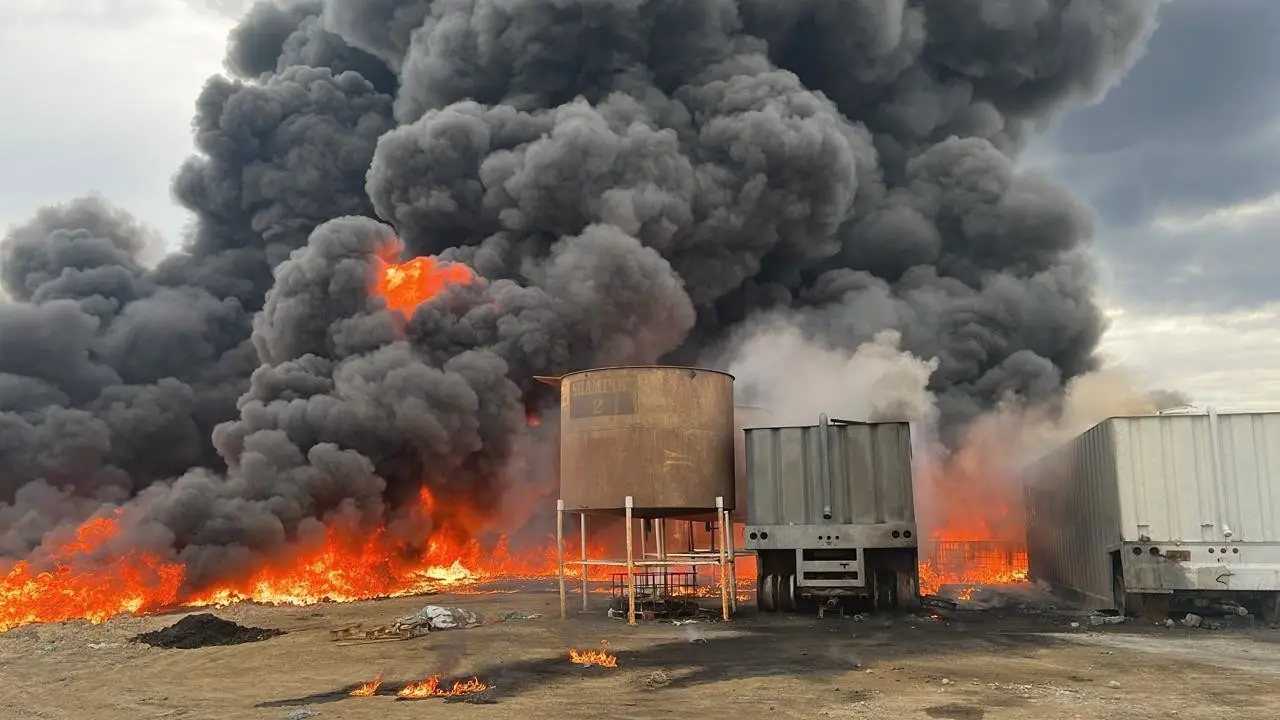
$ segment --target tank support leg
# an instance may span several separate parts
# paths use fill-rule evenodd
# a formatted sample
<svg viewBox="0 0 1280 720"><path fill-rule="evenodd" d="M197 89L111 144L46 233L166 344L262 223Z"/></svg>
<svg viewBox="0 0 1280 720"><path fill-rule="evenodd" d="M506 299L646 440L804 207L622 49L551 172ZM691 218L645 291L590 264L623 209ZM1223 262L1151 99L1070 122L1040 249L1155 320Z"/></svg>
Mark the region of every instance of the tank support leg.
<svg viewBox="0 0 1280 720"><path fill-rule="evenodd" d="M560 607L560 616L562 620L567 618L565 576L563 532L565 505L564 499L557 499L557 528L556 532L557 542L557 558Z"/></svg>
<svg viewBox="0 0 1280 720"><path fill-rule="evenodd" d="M736 547L731 512L727 510L723 513L725 532L725 545L727 550L729 565L730 607L731 611L736 613L737 591L736 564Z"/></svg>
<svg viewBox="0 0 1280 720"><path fill-rule="evenodd" d="M658 559L663 563L667 562L666 546L665 519L659 518L654 520L654 530L656 551ZM661 592L664 597L670 593L670 584L669 567L664 564L662 567L662 581Z"/></svg>
<svg viewBox="0 0 1280 720"><path fill-rule="evenodd" d="M718 519L721 536L717 544L719 548L719 579L723 619L727 622L730 618L728 578L728 566L726 554L726 544L724 540L726 514L723 505L723 497L718 496L716 500Z"/></svg>
<svg viewBox="0 0 1280 720"><path fill-rule="evenodd" d="M582 561L581 570L582 611L586 612L588 608L587 605L588 580L587 575L587 522L586 513L580 514L580 527L581 561Z"/></svg>
<svg viewBox="0 0 1280 720"><path fill-rule="evenodd" d="M632 626L636 625L635 618L635 571L634 558L633 497L629 495L625 499L625 516L626 534L628 605L628 624Z"/></svg>

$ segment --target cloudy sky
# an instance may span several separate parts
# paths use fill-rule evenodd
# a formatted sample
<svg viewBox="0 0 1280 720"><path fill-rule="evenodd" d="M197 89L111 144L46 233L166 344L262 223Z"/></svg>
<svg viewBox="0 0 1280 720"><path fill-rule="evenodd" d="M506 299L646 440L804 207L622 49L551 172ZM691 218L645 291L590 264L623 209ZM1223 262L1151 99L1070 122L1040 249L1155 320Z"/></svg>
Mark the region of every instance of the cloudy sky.
<svg viewBox="0 0 1280 720"><path fill-rule="evenodd" d="M1072 112L1027 155L1026 163L1046 169L1091 203L1098 213L1097 252L1108 276L1104 300L1114 319L1103 349L1114 362L1133 368L1148 384L1181 389L1200 403L1237 408L1280 408L1280 282L1273 281L1280 256L1280 77L1280 0L1173 0L1139 66L1101 104ZM35 208L95 190L176 241L188 217L169 200L169 178L191 149L189 128L194 102L204 79L220 70L226 34L246 0L5 0L0 27L0 87L6 88L0 118L0 229L25 220Z"/></svg>

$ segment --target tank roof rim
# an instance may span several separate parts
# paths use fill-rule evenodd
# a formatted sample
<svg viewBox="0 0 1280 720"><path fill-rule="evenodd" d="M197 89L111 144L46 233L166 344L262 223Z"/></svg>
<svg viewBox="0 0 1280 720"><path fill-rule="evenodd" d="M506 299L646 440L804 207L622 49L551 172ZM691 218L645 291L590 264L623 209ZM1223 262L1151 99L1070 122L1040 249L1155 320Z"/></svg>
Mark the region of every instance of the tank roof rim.
<svg viewBox="0 0 1280 720"><path fill-rule="evenodd" d="M577 375L592 372L615 370L690 370L700 372L712 373L727 377L732 380L736 380L736 376L724 371L701 367L677 365L623 365L621 366L609 366L589 368L567 372L560 376L561 380Z"/></svg>

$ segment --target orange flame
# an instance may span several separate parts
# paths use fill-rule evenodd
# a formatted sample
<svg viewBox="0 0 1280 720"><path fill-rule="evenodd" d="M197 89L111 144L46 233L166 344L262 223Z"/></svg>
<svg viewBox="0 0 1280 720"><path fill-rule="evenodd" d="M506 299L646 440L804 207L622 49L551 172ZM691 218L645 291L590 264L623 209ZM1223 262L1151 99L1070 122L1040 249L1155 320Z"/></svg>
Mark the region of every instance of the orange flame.
<svg viewBox="0 0 1280 720"><path fill-rule="evenodd" d="M384 258L380 259L382 266L374 289L376 293L384 298L388 308L405 316L411 315L414 309L449 286L469 283L477 279L475 274L466 264L445 262L433 257L426 256L411 259L403 263L393 263Z"/></svg>
<svg viewBox="0 0 1280 720"><path fill-rule="evenodd" d="M324 601L349 601L419 594L446 588L457 593L491 580L547 578L556 576L555 546L551 540L521 554L509 551L505 534L482 544L489 516L469 498L421 487L415 505L374 531L333 522L318 537L312 537L261 563L243 576L209 586L192 587L186 566L167 554L113 544L128 520L121 509L89 519L64 541L50 535L41 556L0 568L0 632L25 624L85 619L98 624L120 613L142 614L182 606L221 606L243 601L276 604L306 605ZM373 288L393 311L406 314L450 285L475 281L476 276L468 266L425 257L398 264L380 256L381 272ZM609 580L615 568L595 566L587 570L589 580ZM606 557L605 548L593 542L587 553L592 560ZM747 587L755 572L741 568L738 582ZM570 564L565 572L577 580L582 571ZM566 537L566 548L577 548L579 539ZM531 413L527 424L536 427L539 418Z"/></svg>
<svg viewBox="0 0 1280 720"><path fill-rule="evenodd" d="M465 681L456 681L449 690L440 687L441 676L433 675L422 681L409 684L396 693L398 697L410 699L421 699L435 697L447 697L478 693L487 690L489 686L475 677Z"/></svg>
<svg viewBox="0 0 1280 720"><path fill-rule="evenodd" d="M1009 463L1006 439L980 425L957 451L943 462L922 472L916 497L925 499L918 509L922 525L930 528L927 538L920 543L920 594L935 595L945 586L955 586L954 596L962 600L970 600L977 587L1027 582L1028 569L1021 487L1017 472Z"/></svg>
<svg viewBox="0 0 1280 720"><path fill-rule="evenodd" d="M382 677L380 673L373 680L364 683L349 692L349 695L355 697L364 697L373 696L382 684Z"/></svg>
<svg viewBox="0 0 1280 720"><path fill-rule="evenodd" d="M193 589L186 587L186 566L142 550L109 551L109 541L118 534L123 511L91 519L82 525L72 538L47 554L48 570L23 561L0 573L0 632L25 624L82 618L98 624L120 613L141 614L178 606L221 606L243 601L277 604L305 605L325 601L348 601L419 594L446 588L455 590L498 579L552 578L556 573L555 551L552 542L519 554L509 551L505 535L488 544L479 542L484 520L462 500L438 497L423 488L418 505L407 512L406 519L413 527L431 527L425 542L414 545L398 537L386 526L370 531L333 524L321 539L268 561L241 579L212 587ZM591 567L588 579L608 580L610 568ZM594 542L588 552L593 559L605 556L605 548ZM565 570L573 578L581 577L576 567ZM578 541L566 538L566 546L575 547Z"/></svg>
<svg viewBox="0 0 1280 720"><path fill-rule="evenodd" d="M328 601L341 602L411 595L444 590L457 593L487 592L475 586L498 580L553 578L557 571L554 542L550 537L521 552L510 551L505 534L490 543L480 542L488 519L473 507L471 499L421 487L413 508L406 508L397 520L411 529L397 534L388 524L370 531L334 523L319 538L266 561L244 576L212 586L193 588L187 583L187 568L180 563L143 550L110 548L126 519L122 510L88 520L64 542L45 554L42 567L25 560L0 573L0 632L26 624L83 619L99 624L118 614L144 614L176 607L223 606L245 601L279 605L305 605ZM738 600L748 600L755 569L743 562L738 575ZM620 556L617 549L592 539L587 556L594 560ZM590 581L609 581L619 568L592 565L586 572ZM577 558L578 537L570 533L564 541L572 560ZM710 583L688 592L698 596L719 596ZM566 576L575 580L582 577L580 568L566 564ZM403 535L424 535L408 542Z"/></svg>
<svg viewBox="0 0 1280 720"><path fill-rule="evenodd" d="M571 663L587 666L596 666L608 668L617 668L617 657L608 652L608 640L601 640L601 650L591 650L580 652L575 649L569 649L569 658Z"/></svg>

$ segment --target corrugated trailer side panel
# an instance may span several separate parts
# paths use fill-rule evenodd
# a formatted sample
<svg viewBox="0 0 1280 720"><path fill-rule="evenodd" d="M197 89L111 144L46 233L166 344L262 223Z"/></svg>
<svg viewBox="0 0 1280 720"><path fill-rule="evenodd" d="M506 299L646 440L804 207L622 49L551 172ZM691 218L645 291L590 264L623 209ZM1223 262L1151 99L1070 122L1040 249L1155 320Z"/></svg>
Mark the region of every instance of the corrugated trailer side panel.
<svg viewBox="0 0 1280 720"><path fill-rule="evenodd" d="M1107 422L1114 427L1121 510L1121 531L1125 542L1280 542L1280 455L1280 413L1255 414L1179 415L1115 418Z"/></svg>
<svg viewBox="0 0 1280 720"><path fill-rule="evenodd" d="M1112 607L1112 570L1109 553L1120 545L1119 518L1113 426L1105 423L1089 430L1027 468L1027 509L1029 578L1050 584L1056 592L1087 607Z"/></svg>
<svg viewBox="0 0 1280 720"><path fill-rule="evenodd" d="M829 425L832 519L822 518L824 499L822 464L828 460L821 455L818 426L766 428L753 428L746 431L748 519L754 525L914 523L910 429L908 423L877 423L871 424Z"/></svg>
<svg viewBox="0 0 1280 720"><path fill-rule="evenodd" d="M1220 417L1226 488L1228 507L1240 509L1237 515L1229 516L1238 539L1244 541L1280 542L1280 413L1256 413L1247 415L1225 415Z"/></svg>
<svg viewBox="0 0 1280 720"><path fill-rule="evenodd" d="M1030 578L1047 582L1068 597L1095 608L1113 607L1122 594L1115 584L1118 575L1123 577L1124 593L1163 594L1180 591L1274 591L1280 588L1280 413L1170 415L1112 418L1098 425L1027 468L1028 542Z"/></svg>

